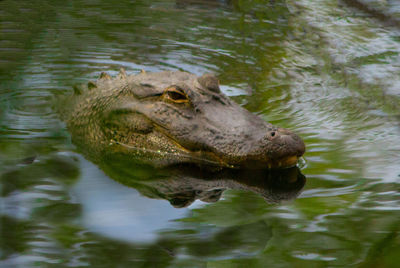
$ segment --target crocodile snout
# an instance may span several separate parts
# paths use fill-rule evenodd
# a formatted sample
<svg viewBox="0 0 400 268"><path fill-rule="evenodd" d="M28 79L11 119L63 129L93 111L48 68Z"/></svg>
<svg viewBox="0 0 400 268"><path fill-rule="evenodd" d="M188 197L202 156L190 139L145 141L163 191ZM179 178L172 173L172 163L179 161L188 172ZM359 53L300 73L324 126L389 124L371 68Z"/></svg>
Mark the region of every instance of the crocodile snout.
<svg viewBox="0 0 400 268"><path fill-rule="evenodd" d="M278 128L275 130L269 131L266 136L267 139L274 144L282 147L283 148L276 153L278 154L282 154L282 156L287 155L294 155L300 157L304 154L305 150L305 145L302 139L296 134L287 129L282 128Z"/></svg>
<svg viewBox="0 0 400 268"><path fill-rule="evenodd" d="M305 153L305 145L302 139L298 135L287 129L281 128L277 128L270 131L269 130L264 138L264 140L270 149L267 153L267 158L271 159L267 165L272 168L276 168L289 167L295 165L300 157Z"/></svg>

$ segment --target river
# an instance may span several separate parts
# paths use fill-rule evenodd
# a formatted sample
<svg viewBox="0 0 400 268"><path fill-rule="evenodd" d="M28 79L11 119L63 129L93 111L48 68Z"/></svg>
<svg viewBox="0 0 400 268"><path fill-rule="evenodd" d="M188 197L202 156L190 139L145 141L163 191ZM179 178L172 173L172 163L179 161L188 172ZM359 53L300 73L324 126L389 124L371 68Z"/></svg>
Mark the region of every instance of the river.
<svg viewBox="0 0 400 268"><path fill-rule="evenodd" d="M152 1L132 0L20 1L2 0L0 4L0 241L0 267L327 267L398 267L400 260L400 4L397 0L286 0L158 0ZM103 70L115 76L122 66L130 74L145 71L180 70L200 75L211 72L219 77L222 91L244 107L269 122L293 130L305 140L307 151L300 166L301 172L290 173L292 188L276 191L274 175L242 174L234 181L229 174L221 174L218 181L175 171L158 176L155 171L136 169L123 161L106 169L86 159L72 142L68 130L55 111L55 99L71 93L74 85L96 79ZM179 193L182 181L191 183L190 191ZM195 188L208 187L206 193Z"/></svg>

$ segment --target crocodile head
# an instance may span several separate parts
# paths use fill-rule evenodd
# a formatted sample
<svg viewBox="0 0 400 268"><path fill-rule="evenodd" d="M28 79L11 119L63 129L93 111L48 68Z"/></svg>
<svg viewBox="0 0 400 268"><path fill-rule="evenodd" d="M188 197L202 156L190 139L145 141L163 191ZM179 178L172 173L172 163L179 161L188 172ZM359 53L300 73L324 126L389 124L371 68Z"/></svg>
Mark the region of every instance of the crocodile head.
<svg viewBox="0 0 400 268"><path fill-rule="evenodd" d="M295 165L305 151L305 145L300 137L287 129L276 127L238 105L221 92L217 78L209 74L199 77L189 73L168 71L156 73L143 73L136 75L127 75L123 72L114 79L103 73L100 79L94 83L90 82L86 91L79 91L72 105L68 105L66 121L74 139L90 147L88 151L108 150L145 159L157 165L184 163L210 164L227 167L270 168L283 168Z"/></svg>

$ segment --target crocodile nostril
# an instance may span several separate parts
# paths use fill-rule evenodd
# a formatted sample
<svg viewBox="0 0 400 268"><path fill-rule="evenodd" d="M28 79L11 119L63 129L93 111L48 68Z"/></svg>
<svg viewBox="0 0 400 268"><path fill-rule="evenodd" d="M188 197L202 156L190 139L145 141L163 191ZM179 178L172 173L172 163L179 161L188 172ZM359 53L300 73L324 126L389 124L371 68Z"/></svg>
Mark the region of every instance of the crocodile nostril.
<svg viewBox="0 0 400 268"><path fill-rule="evenodd" d="M271 141L277 139L279 136L279 132L275 130L274 130L267 132L267 133L265 137L266 138Z"/></svg>

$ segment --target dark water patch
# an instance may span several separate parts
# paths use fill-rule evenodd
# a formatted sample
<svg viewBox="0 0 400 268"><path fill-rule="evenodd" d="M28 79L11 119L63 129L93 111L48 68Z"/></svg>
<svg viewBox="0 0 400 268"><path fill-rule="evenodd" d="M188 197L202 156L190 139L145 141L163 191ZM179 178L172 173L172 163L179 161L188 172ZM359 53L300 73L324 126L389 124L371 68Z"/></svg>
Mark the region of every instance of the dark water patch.
<svg viewBox="0 0 400 268"><path fill-rule="evenodd" d="M354 8L358 10L366 13L370 16L382 22L387 26L394 26L400 29L400 21L398 18L400 11L396 12L396 5L394 1L389 1L383 5L378 3L374 3L375 1L361 1L357 0L353 1L344 0L343 2L347 5ZM368 2L373 2L369 4ZM397 9L398 10L398 6Z"/></svg>

